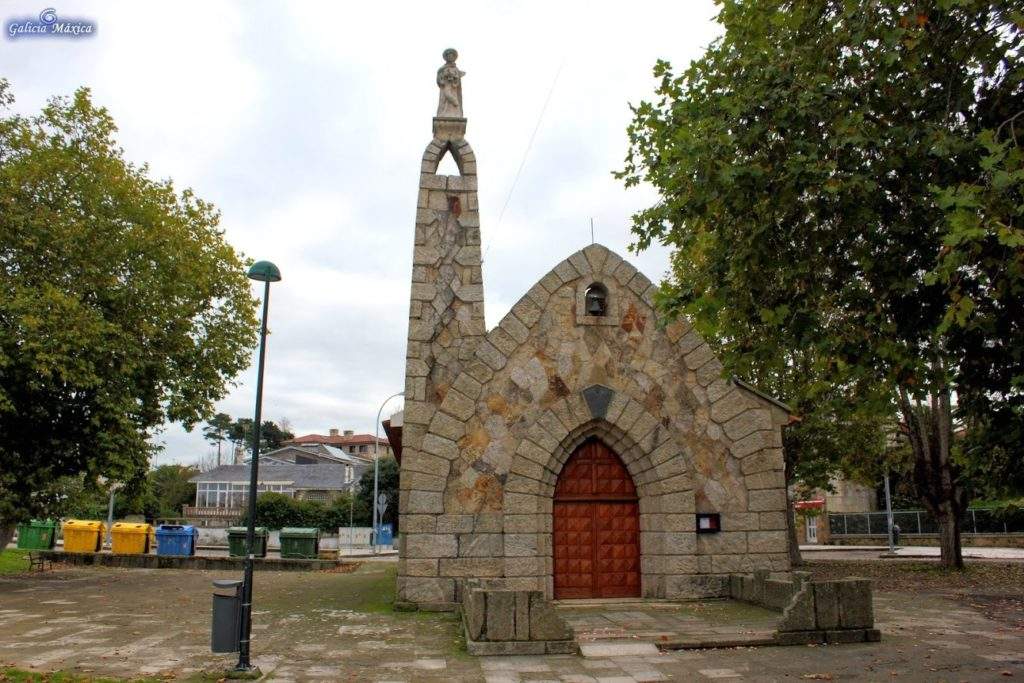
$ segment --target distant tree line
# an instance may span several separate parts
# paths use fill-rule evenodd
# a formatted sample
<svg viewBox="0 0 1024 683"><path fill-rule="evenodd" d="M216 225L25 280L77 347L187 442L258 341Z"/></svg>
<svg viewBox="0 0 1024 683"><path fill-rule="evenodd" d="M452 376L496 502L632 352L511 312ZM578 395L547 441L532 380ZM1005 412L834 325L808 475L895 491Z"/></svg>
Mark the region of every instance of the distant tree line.
<svg viewBox="0 0 1024 683"><path fill-rule="evenodd" d="M115 493L114 518L119 519L132 515L142 516L148 521L181 518L183 506L194 503L197 486L188 480L199 473L199 468L190 465L168 464L149 470L144 477L130 482ZM50 506L43 512L46 516L57 519L77 518L106 520L109 501L109 490L104 483L89 479L83 475L63 477L52 486Z"/></svg>
<svg viewBox="0 0 1024 683"><path fill-rule="evenodd" d="M204 438L218 448L216 465L229 464L231 460L230 453L240 447L249 452L253 449L255 437L254 422L251 418L233 418L225 413L217 413L207 421L203 429ZM263 421L260 434L260 451L265 452L279 448L284 442L294 438L288 419L283 417L279 424L269 420ZM233 448L223 448L230 443Z"/></svg>

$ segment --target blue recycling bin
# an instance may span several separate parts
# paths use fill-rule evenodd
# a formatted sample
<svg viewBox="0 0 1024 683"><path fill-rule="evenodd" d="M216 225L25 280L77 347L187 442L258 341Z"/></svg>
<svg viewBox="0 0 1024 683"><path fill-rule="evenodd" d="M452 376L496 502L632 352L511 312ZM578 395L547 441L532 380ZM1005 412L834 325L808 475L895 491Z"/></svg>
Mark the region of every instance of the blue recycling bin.
<svg viewBox="0 0 1024 683"><path fill-rule="evenodd" d="M195 554L198 531L193 525L179 525L165 524L158 526L156 530L157 550L157 556L191 556Z"/></svg>

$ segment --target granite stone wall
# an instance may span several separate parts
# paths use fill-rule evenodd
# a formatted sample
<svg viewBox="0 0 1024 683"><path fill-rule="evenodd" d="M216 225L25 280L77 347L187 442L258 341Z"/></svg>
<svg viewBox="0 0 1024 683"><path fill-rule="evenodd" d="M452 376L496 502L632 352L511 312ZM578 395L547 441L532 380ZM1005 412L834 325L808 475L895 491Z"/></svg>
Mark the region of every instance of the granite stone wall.
<svg viewBox="0 0 1024 683"><path fill-rule="evenodd" d="M556 265L518 301L497 327L484 334L475 160L458 124L435 122L435 139L424 154L415 242L399 509L402 516L398 600L426 608L453 609L460 599L460 579L503 577L509 590L538 590L552 597L552 496L561 467L576 447L589 438L599 438L620 456L634 480L639 497L642 594L649 597L686 598L729 595L728 574L762 569L788 571L781 428L790 418L784 406L723 375L722 367L700 335L683 320L662 326L652 305L653 284L629 263L601 245L592 245ZM582 305L584 290L596 282L608 290L608 316L588 316ZM721 513L721 533L696 534L696 512ZM464 175L435 176L438 158L451 149Z"/></svg>

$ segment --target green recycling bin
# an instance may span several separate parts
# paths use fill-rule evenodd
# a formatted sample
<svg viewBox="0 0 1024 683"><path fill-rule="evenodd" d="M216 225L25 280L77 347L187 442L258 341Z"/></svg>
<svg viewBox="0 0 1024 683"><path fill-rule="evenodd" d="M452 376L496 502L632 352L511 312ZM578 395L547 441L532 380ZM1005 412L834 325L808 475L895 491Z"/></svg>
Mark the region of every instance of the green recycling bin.
<svg viewBox="0 0 1024 683"><path fill-rule="evenodd" d="M247 555L246 551L247 527L229 527L228 532L229 555L233 557L244 557ZM254 530L254 544L253 553L255 557L266 558L267 550L267 545L268 531L266 527L256 527Z"/></svg>
<svg viewBox="0 0 1024 683"><path fill-rule="evenodd" d="M30 522L18 525L18 538L17 547L21 549L50 550L55 546L57 534L57 522L50 520L31 520Z"/></svg>
<svg viewBox="0 0 1024 683"><path fill-rule="evenodd" d="M287 558L316 559L319 553L319 528L303 528L287 527L280 530L280 557Z"/></svg>

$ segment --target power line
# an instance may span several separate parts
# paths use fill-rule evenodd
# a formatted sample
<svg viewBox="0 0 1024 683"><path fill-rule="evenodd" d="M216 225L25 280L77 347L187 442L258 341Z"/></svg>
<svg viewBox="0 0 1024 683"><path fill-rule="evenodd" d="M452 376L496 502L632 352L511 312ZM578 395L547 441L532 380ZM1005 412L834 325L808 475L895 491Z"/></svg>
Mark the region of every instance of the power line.
<svg viewBox="0 0 1024 683"><path fill-rule="evenodd" d="M564 58L558 68L555 74L539 115L535 126L531 135L510 189L499 216L498 225L500 225L506 210L508 206L535 139L538 132L552 96L560 74L564 65Z"/></svg>

